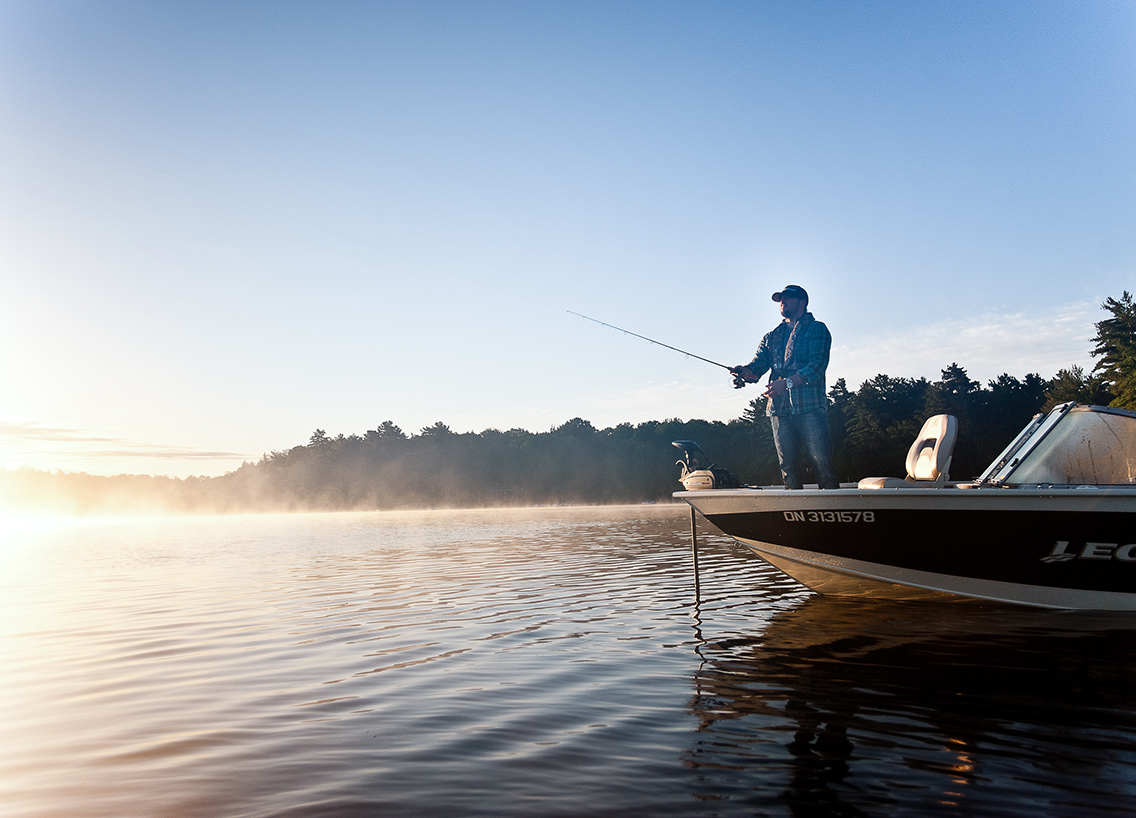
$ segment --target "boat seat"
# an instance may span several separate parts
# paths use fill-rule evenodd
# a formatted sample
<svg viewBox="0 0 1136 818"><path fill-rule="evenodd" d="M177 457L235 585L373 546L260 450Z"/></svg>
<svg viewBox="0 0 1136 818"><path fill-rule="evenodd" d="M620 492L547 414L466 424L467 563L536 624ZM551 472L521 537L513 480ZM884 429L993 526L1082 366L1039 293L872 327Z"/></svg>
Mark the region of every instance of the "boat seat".
<svg viewBox="0 0 1136 818"><path fill-rule="evenodd" d="M958 420L950 414L941 414L930 417L924 424L908 452L906 460L907 478L875 477L860 479L858 489L905 488L931 488L941 486L949 479L948 471L957 435Z"/></svg>

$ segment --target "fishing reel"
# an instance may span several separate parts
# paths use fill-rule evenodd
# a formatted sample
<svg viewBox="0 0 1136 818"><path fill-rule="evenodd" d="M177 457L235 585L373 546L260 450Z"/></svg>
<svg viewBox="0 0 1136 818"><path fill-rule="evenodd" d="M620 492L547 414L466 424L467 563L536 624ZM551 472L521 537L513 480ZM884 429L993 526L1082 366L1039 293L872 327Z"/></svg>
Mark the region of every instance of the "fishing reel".
<svg viewBox="0 0 1136 818"><path fill-rule="evenodd" d="M733 388L738 389L744 388L747 384L747 382L743 377L738 370L740 368L729 368L729 370L733 375Z"/></svg>

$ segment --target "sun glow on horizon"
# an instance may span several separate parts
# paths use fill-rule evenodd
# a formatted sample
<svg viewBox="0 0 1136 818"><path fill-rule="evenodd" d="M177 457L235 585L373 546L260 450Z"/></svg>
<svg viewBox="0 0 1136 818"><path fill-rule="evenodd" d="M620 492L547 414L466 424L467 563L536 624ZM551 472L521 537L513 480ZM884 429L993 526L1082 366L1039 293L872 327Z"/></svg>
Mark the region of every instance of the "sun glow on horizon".
<svg viewBox="0 0 1136 818"><path fill-rule="evenodd" d="M0 505L0 559L10 558L23 548L35 543L43 535L67 529L90 519L79 515L56 511L38 510L24 510L9 508Z"/></svg>
<svg viewBox="0 0 1136 818"><path fill-rule="evenodd" d="M22 469L100 476L143 475L181 479L192 476L219 476L239 468L241 464L258 458L248 453L203 449L192 445L176 444L154 444L114 432L96 429L84 429L64 424L53 424L22 420L0 419L0 469L15 471Z"/></svg>

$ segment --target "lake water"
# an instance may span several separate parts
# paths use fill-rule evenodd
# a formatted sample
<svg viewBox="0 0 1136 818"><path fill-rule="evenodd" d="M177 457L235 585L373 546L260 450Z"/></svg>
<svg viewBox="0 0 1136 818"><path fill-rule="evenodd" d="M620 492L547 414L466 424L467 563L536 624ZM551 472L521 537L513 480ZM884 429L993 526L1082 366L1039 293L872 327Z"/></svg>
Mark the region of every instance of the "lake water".
<svg viewBox="0 0 1136 818"><path fill-rule="evenodd" d="M815 597L703 524L700 540L700 601L695 604L686 507L663 506L90 521L12 527L0 534L0 813L10 818L110 816L719 816L1136 815L1136 619L938 605L881 604Z"/></svg>

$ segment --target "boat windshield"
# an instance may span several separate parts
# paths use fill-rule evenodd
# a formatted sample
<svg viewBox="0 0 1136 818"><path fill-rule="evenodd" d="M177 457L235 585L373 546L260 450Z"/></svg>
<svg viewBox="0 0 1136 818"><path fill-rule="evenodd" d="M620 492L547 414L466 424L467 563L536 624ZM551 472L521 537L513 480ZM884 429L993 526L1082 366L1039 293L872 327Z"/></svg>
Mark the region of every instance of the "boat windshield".
<svg viewBox="0 0 1136 818"><path fill-rule="evenodd" d="M1092 485L1136 485L1136 413L1085 406L1074 408L1043 437L1000 482L1018 484Z"/></svg>

